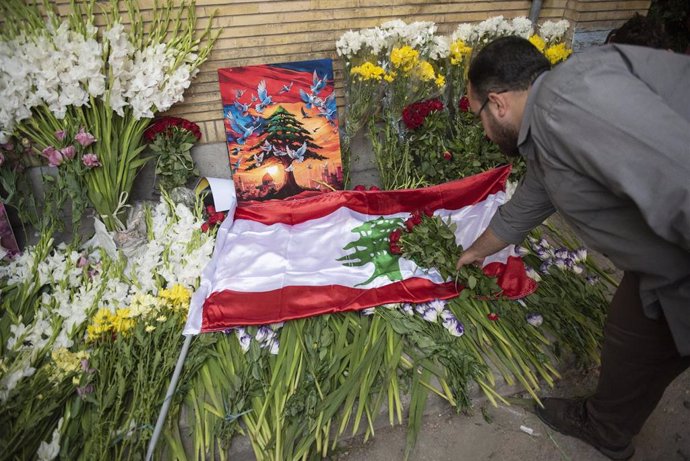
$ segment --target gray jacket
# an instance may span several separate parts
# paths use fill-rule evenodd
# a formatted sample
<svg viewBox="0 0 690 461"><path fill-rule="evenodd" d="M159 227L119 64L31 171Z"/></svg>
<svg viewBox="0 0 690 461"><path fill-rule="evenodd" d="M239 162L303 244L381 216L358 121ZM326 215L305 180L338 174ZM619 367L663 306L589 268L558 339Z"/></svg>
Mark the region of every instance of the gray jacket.
<svg viewBox="0 0 690 461"><path fill-rule="evenodd" d="M619 269L639 273L641 298L647 317L659 319L662 309L681 355L690 355L690 57L665 51L622 45L609 45L578 54L538 78L530 89L519 135L519 148L527 163L527 173L511 200L499 209L489 226L498 237L510 243L520 243L529 231L555 211L559 212L590 248L607 255Z"/></svg>

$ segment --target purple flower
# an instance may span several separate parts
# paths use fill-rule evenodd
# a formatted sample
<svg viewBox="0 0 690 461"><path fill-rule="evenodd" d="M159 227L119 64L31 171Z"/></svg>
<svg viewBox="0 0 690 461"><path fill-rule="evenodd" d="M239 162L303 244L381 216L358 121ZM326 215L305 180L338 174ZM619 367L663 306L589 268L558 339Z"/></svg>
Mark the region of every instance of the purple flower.
<svg viewBox="0 0 690 461"><path fill-rule="evenodd" d="M65 159L69 159L70 160L74 158L76 152L74 146L71 145L61 149L60 152L63 156Z"/></svg>
<svg viewBox="0 0 690 461"><path fill-rule="evenodd" d="M539 327L543 322L543 318L541 314L537 313L530 313L526 315L526 321L531 325L535 327Z"/></svg>
<svg viewBox="0 0 690 461"><path fill-rule="evenodd" d="M55 135L56 139L60 141L64 140L66 136L66 132L63 130L59 130L55 132Z"/></svg>
<svg viewBox="0 0 690 461"><path fill-rule="evenodd" d="M86 153L88 154L83 155L82 160L83 163L86 167L91 168L95 168L101 166L101 164L96 154L90 153Z"/></svg>
<svg viewBox="0 0 690 461"><path fill-rule="evenodd" d="M446 304L446 301L437 299L431 300L428 304L429 307L432 308L438 313L442 312L445 308Z"/></svg>
<svg viewBox="0 0 690 461"><path fill-rule="evenodd" d="M565 259L557 258L554 263L555 266L559 269L563 270L568 269L568 265L566 260Z"/></svg>
<svg viewBox="0 0 690 461"><path fill-rule="evenodd" d="M90 364L88 359L82 359L80 363L81 363L81 367L84 372L89 373L89 374L94 372L96 370L92 368L90 368Z"/></svg>
<svg viewBox="0 0 690 461"><path fill-rule="evenodd" d="M277 355L279 352L279 342L277 338L273 337L267 342L261 345L262 348L267 348L269 349L269 353L273 355Z"/></svg>
<svg viewBox="0 0 690 461"><path fill-rule="evenodd" d="M96 141L96 139L94 136L87 132L84 131L86 130L82 127L75 137L75 139L82 147L86 147L90 145Z"/></svg>
<svg viewBox="0 0 690 461"><path fill-rule="evenodd" d="M555 257L561 259L568 259L570 256L570 252L565 248L558 248L554 253Z"/></svg>
<svg viewBox="0 0 690 461"><path fill-rule="evenodd" d="M50 146L42 150L43 156L47 158L50 167L51 166L56 167L62 164L64 160L64 158L60 151L56 150L54 147Z"/></svg>
<svg viewBox="0 0 690 461"><path fill-rule="evenodd" d="M77 268L81 268L85 267L88 263L88 259L86 257L82 256L81 255L77 261L76 266Z"/></svg>
<svg viewBox="0 0 690 461"><path fill-rule="evenodd" d="M374 314L375 312L375 307L373 308L367 308L360 311L361 315L365 316L369 316Z"/></svg>
<svg viewBox="0 0 690 461"><path fill-rule="evenodd" d="M550 259L552 256L552 252L549 250L544 249L540 247L536 250L536 252L537 256L543 261Z"/></svg>
<svg viewBox="0 0 690 461"><path fill-rule="evenodd" d="M431 322L436 322L438 314L437 310L432 307L428 307L424 312L422 316L426 321Z"/></svg>
<svg viewBox="0 0 690 461"><path fill-rule="evenodd" d="M402 305L402 309L403 311L406 315L410 316L414 315L414 310L411 304L409 303L403 303Z"/></svg>
<svg viewBox="0 0 690 461"><path fill-rule="evenodd" d="M532 279L537 282L541 281L541 277L534 268L527 266L526 269L526 275Z"/></svg>
<svg viewBox="0 0 690 461"><path fill-rule="evenodd" d="M596 276L587 276L586 279L587 283L591 285L594 285L598 283L599 282L599 278Z"/></svg>
<svg viewBox="0 0 690 461"><path fill-rule="evenodd" d="M242 351L246 353L249 349L252 337L246 333L245 329L241 327L235 328L235 334L237 337Z"/></svg>
<svg viewBox="0 0 690 461"><path fill-rule="evenodd" d="M92 384L88 384L88 385L80 387L77 387L77 393L79 397L83 398L87 395L93 393L94 389Z"/></svg>
<svg viewBox="0 0 690 461"><path fill-rule="evenodd" d="M575 251L575 262L581 262L586 260L587 258L587 249L585 248L580 248Z"/></svg>
<svg viewBox="0 0 690 461"><path fill-rule="evenodd" d="M416 312L420 315L424 315L425 311L426 312L428 306L426 303L422 303L420 304L416 304L414 308L415 312Z"/></svg>
<svg viewBox="0 0 690 461"><path fill-rule="evenodd" d="M551 268L552 262L549 260L545 260L540 266L539 271L543 274L548 274L549 270L550 266Z"/></svg>
<svg viewBox="0 0 690 461"><path fill-rule="evenodd" d="M453 316L453 317L443 321L443 326L449 331L451 335L458 337L462 336L464 333L464 325L460 322Z"/></svg>
<svg viewBox="0 0 690 461"><path fill-rule="evenodd" d="M264 326L261 326L258 330L256 336L255 334L255 339L259 342L265 342L269 341L273 338L274 334L272 330L268 327Z"/></svg>

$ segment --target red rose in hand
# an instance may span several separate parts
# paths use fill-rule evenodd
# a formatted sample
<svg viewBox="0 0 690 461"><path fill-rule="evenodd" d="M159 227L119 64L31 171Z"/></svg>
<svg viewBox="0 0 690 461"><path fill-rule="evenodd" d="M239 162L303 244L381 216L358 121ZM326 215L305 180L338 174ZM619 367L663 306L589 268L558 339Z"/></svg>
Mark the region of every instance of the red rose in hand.
<svg viewBox="0 0 690 461"><path fill-rule="evenodd" d="M391 253L397 255L402 254L402 249L397 243L391 242L390 241L389 248Z"/></svg>
<svg viewBox="0 0 690 461"><path fill-rule="evenodd" d="M461 112L468 112L470 109L469 100L467 96L463 96L460 100L458 105Z"/></svg>

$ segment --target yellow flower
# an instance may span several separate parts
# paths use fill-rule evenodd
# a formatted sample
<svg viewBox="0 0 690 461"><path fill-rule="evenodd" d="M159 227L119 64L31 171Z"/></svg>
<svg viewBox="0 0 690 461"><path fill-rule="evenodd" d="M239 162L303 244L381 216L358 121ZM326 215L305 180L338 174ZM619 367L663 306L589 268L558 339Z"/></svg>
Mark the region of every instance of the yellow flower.
<svg viewBox="0 0 690 461"><path fill-rule="evenodd" d="M160 317L156 318L157 321L163 323L161 322L165 322L167 319L167 317L165 316L158 316Z"/></svg>
<svg viewBox="0 0 690 461"><path fill-rule="evenodd" d="M121 308L117 310L115 316L112 323L114 331L121 334L126 333L134 327L136 323L134 319L132 319L132 311L128 308Z"/></svg>
<svg viewBox="0 0 690 461"><path fill-rule="evenodd" d="M87 340L93 341L101 337L103 334L111 331L113 327L113 322L116 316L107 308L100 308L93 317L92 324L87 327Z"/></svg>
<svg viewBox="0 0 690 461"><path fill-rule="evenodd" d="M551 63L553 65L565 60L572 54L572 49L567 48L564 43L560 43L560 44L552 46L546 49L544 53L547 58Z"/></svg>
<svg viewBox="0 0 690 461"><path fill-rule="evenodd" d="M148 325L145 327L145 331L147 332L151 332L155 330L156 328L156 327L152 325Z"/></svg>
<svg viewBox="0 0 690 461"><path fill-rule="evenodd" d="M59 348L52 351L51 355L54 365L54 369L51 378L53 381L58 382L62 381L67 375L79 372L81 368L81 361L88 358L88 354L84 351L81 351L74 353L65 348ZM74 378L78 381L78 377Z"/></svg>
<svg viewBox="0 0 690 461"><path fill-rule="evenodd" d="M163 304L160 299L147 293L137 293L131 299L129 307L130 308L132 317L146 316L156 312Z"/></svg>
<svg viewBox="0 0 690 461"><path fill-rule="evenodd" d="M450 56L452 65L456 65L463 64L466 57L472 53L472 48L468 46L461 40L457 40L450 45Z"/></svg>
<svg viewBox="0 0 690 461"><path fill-rule="evenodd" d="M406 45L400 48L394 48L391 53L391 62L395 68L399 69L403 72L409 72L419 63L419 52L415 50L411 47Z"/></svg>
<svg viewBox="0 0 690 461"><path fill-rule="evenodd" d="M175 284L169 289L164 289L159 292L159 298L168 304L172 309L188 309L191 297L191 291L180 284Z"/></svg>
<svg viewBox="0 0 690 461"><path fill-rule="evenodd" d="M397 75L397 73L393 71L392 71L384 75L383 79L387 82L393 82Z"/></svg>
<svg viewBox="0 0 690 461"><path fill-rule="evenodd" d="M423 81L431 81L436 79L436 77L433 66L429 62L425 61L421 61L417 67L417 71L420 77Z"/></svg>
<svg viewBox="0 0 690 461"><path fill-rule="evenodd" d="M540 36L535 34L530 37L529 40L539 51L543 53L546 45L545 41Z"/></svg>
<svg viewBox="0 0 690 461"><path fill-rule="evenodd" d="M438 75L435 82L438 87L441 88L444 86L445 86L445 77L442 75Z"/></svg>
<svg viewBox="0 0 690 461"><path fill-rule="evenodd" d="M385 72L383 68L379 66L377 66L370 62L366 62L361 65L353 67L350 72L351 75L358 76L360 80L373 80L380 81L384 76Z"/></svg>

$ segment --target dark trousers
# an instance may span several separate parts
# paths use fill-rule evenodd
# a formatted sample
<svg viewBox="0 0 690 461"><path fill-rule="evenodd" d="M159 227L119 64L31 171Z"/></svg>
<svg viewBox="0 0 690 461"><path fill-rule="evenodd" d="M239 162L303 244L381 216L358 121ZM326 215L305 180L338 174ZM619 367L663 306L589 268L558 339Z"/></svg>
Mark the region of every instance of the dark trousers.
<svg viewBox="0 0 690 461"><path fill-rule="evenodd" d="M588 417L603 439L612 446L624 446L631 442L632 437L637 434L660 400L667 386L690 365L690 357L680 357L665 319L653 320L644 315L639 294L639 284L636 275L626 272L611 303L605 327L600 377L595 394L587 400Z"/></svg>

